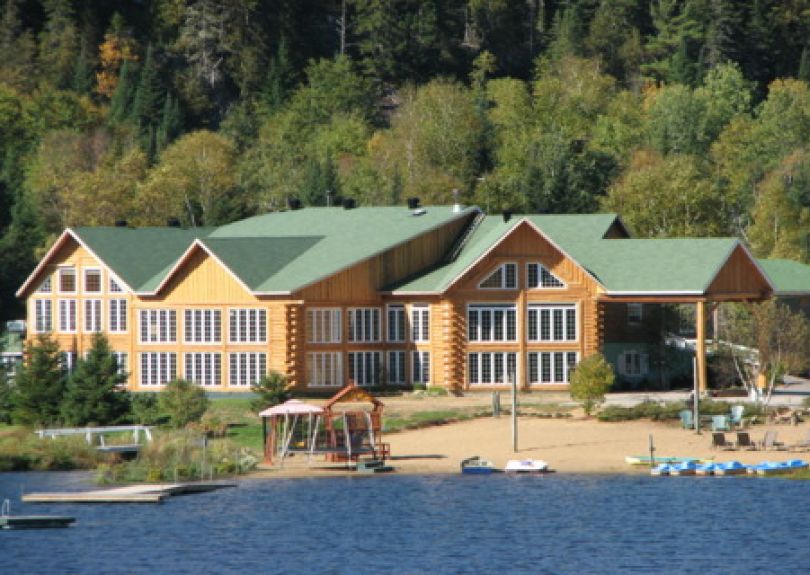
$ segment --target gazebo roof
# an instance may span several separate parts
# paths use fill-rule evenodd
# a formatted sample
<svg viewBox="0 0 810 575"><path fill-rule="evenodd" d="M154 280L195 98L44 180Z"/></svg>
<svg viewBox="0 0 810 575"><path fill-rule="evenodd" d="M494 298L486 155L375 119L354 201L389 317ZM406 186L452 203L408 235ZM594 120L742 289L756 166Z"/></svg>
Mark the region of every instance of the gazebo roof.
<svg viewBox="0 0 810 575"><path fill-rule="evenodd" d="M371 403L375 409L383 407L384 404L369 392L359 387L355 383L344 387L324 405L324 410L329 411L336 403L353 401L357 402L366 401Z"/></svg>
<svg viewBox="0 0 810 575"><path fill-rule="evenodd" d="M319 414L323 413L324 409L318 406L306 403L296 399L290 399L284 403L266 409L258 414L262 417L271 417L275 415L294 415Z"/></svg>

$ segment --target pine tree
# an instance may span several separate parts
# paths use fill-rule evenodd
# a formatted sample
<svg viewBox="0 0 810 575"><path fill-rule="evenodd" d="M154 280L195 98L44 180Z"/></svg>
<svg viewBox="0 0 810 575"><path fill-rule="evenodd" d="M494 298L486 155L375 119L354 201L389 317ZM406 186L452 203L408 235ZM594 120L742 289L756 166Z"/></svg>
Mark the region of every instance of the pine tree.
<svg viewBox="0 0 810 575"><path fill-rule="evenodd" d="M129 412L129 395L119 388L126 382L126 376L119 371L119 367L105 336L97 333L93 338L92 345L85 358L78 360L76 367L68 380L64 399L61 405L62 420L71 425L85 425L89 424L104 425L119 423Z"/></svg>
<svg viewBox="0 0 810 575"><path fill-rule="evenodd" d="M83 41L80 53L75 61L71 86L72 90L80 94L89 94L93 86L94 77L92 67L90 63L85 43Z"/></svg>
<svg viewBox="0 0 810 575"><path fill-rule="evenodd" d="M273 112L286 103L296 83L296 77L295 70L291 62L286 40L282 38L277 51L269 64L268 70L262 91L262 101L269 112Z"/></svg>
<svg viewBox="0 0 810 575"><path fill-rule="evenodd" d="M162 86L157 66L154 60L153 48L150 44L147 50L146 56L140 71L140 77L133 101L132 108L132 120L141 127L142 132L147 131L148 126L157 124L163 104L162 97L165 90Z"/></svg>
<svg viewBox="0 0 810 575"><path fill-rule="evenodd" d="M164 149L180 134L182 127L182 116L178 100L172 97L171 93L167 92L164 101L163 111L156 135L156 151L159 153Z"/></svg>
<svg viewBox="0 0 810 575"><path fill-rule="evenodd" d="M70 87L73 74L73 64L79 50L78 41L78 32L75 24L73 10L69 0L46 0L43 4L47 15L43 31L40 38L39 61L43 74L44 79L57 88L65 89Z"/></svg>
<svg viewBox="0 0 810 575"><path fill-rule="evenodd" d="M810 52L807 47L804 47L802 51L799 66L797 73L797 78L806 82L810 82Z"/></svg>
<svg viewBox="0 0 810 575"><path fill-rule="evenodd" d="M15 392L13 396L13 419L16 423L27 424L49 424L59 421L61 404L65 394L65 373L62 367L58 343L46 335L39 335L36 340L26 345L24 365L20 367L15 378Z"/></svg>
<svg viewBox="0 0 810 575"><path fill-rule="evenodd" d="M21 282L37 264L36 250L45 243L46 236L40 214L27 194L18 191L11 212L11 223L0 240L0 310L0 320L18 317L24 312L19 299L15 297L15 293Z"/></svg>
<svg viewBox="0 0 810 575"><path fill-rule="evenodd" d="M132 106L136 88L137 69L134 63L125 59L120 69L117 86L110 102L109 121L113 125L125 122L132 116Z"/></svg>

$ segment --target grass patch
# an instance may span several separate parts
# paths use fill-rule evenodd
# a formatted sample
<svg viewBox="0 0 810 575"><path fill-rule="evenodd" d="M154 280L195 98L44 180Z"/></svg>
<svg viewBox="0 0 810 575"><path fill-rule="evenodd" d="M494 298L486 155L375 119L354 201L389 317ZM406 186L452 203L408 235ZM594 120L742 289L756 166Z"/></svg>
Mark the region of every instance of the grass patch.
<svg viewBox="0 0 810 575"><path fill-rule="evenodd" d="M29 427L4 426L0 431L0 471L57 470L92 469L105 457L85 442L82 436L49 439L39 439Z"/></svg>
<svg viewBox="0 0 810 575"><path fill-rule="evenodd" d="M597 416L599 421L612 422L645 419L650 419L654 421L675 421L680 420L680 412L687 408L683 401L661 403L646 401L632 407L608 406L602 409ZM728 402L721 401L701 400L699 408L701 415L728 415L733 404ZM744 404L744 417L762 416L762 407L751 404Z"/></svg>

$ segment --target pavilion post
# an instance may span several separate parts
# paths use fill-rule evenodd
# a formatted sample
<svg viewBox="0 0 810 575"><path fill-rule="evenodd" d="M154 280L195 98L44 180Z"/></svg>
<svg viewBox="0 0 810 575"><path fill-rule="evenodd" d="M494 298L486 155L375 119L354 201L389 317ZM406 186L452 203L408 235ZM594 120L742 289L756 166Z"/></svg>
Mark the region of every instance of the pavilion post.
<svg viewBox="0 0 810 575"><path fill-rule="evenodd" d="M707 321L706 312L706 301L698 301L696 304L696 346L695 351L696 357L697 371L698 389L701 394L707 392L707 373L706 350L706 325Z"/></svg>

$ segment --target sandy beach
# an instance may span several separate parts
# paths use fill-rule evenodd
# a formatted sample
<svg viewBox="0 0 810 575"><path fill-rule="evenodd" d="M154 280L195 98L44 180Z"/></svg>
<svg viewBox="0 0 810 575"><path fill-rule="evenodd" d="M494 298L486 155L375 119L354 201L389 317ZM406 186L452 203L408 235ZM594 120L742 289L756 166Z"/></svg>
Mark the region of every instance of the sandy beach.
<svg viewBox="0 0 810 575"><path fill-rule="evenodd" d="M727 451L711 449L711 430L705 430L699 435L691 430L684 430L675 422L662 423L645 420L612 423L600 422L593 418L585 418L578 408L567 418L520 417L518 427L518 452L512 452L511 420L507 414L497 417L482 417L472 420L386 435L383 440L391 445L392 463L400 473L457 473L462 459L475 455L491 460L497 467L503 467L509 459L543 459L555 470L561 473L644 473L647 469L628 465L625 461L627 455L649 455L649 436L653 437L656 456L671 456L713 458L717 461L737 460L746 463L757 463L764 460L784 460L794 458L810 458L810 453L797 453L785 451ZM778 440L788 445L807 438L810 423L806 422L796 426L785 424L756 425L747 430L754 441L760 442L767 431L777 431ZM287 476L331 474L335 472L309 469L301 459L287 462L284 470L265 470L259 474ZM727 439L734 440L737 434L727 431Z"/></svg>

